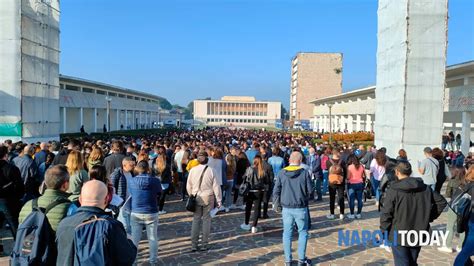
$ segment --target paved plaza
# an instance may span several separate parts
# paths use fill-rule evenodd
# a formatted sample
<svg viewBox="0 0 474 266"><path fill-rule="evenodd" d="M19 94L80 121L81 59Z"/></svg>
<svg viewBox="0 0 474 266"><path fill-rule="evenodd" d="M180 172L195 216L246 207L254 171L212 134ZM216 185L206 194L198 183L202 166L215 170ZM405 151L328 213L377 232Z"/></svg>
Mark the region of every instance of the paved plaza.
<svg viewBox="0 0 474 266"><path fill-rule="evenodd" d="M270 219L260 220L258 226L259 232L255 234L239 229L244 219L244 212L240 210L233 210L228 213L221 213L212 220L211 249L206 252L191 252L190 234L192 217L191 213L184 211L184 204L176 197L170 197L170 201L165 204L165 209L168 213L160 216L159 237L159 265L195 265L199 264L240 265L283 265L284 261L281 236L282 232L282 225L280 215L270 211ZM315 265L393 265L392 255L379 247L366 246L338 247L338 230L342 229L353 230L378 230L379 216L373 200L369 200L365 203L362 220L329 220L325 217L329 211L329 200L326 195L323 202L310 204L312 227L308 244L307 254ZM426 247L422 249L418 261L420 265L451 265L456 255L440 252L433 248ZM141 264L147 265L147 243L144 239L140 245L139 259ZM436 229L444 228L447 216L445 211L432 226ZM0 265L8 265L7 258L0 258ZM293 244L294 256L296 259L296 233ZM11 248L11 240L7 240L7 253ZM7 231L2 231L3 236Z"/></svg>
<svg viewBox="0 0 474 266"><path fill-rule="evenodd" d="M212 220L211 249L206 252L191 253L190 234L192 217L191 213L184 211L184 204L175 197L171 197L164 207L169 213L160 216L159 237L160 235L159 250L159 265L185 265L208 264L233 265L280 265L284 263L281 237L282 229L280 215L270 211L270 219L259 221L259 232L255 234L241 230L239 226L243 222L244 212L240 210L233 210L228 213L221 213ZM379 216L373 200L365 203L362 220L329 220L325 217L329 211L329 200L326 195L323 202L310 204L312 227L308 244L307 254L314 264L325 265L393 265L392 255L379 247L366 246L338 247L338 230L342 229L351 230L378 230ZM426 247L420 252L419 265L451 265L456 255L440 252L433 248ZM139 258L143 265L147 265L147 241L141 241ZM437 229L444 228L447 216L445 212L432 226ZM6 258L1 258L0 265L8 265ZM296 257L296 234L294 240L294 257ZM8 252L12 245L7 245Z"/></svg>

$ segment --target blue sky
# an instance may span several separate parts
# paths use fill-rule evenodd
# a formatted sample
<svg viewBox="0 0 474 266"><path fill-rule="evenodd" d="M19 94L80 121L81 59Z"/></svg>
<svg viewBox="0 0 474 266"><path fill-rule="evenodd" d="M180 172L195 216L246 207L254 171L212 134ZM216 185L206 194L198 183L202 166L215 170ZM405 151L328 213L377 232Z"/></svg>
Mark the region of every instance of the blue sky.
<svg viewBox="0 0 474 266"><path fill-rule="evenodd" d="M376 63L377 0L312 0L166 0L61 0L61 73L147 92L166 97L170 102L185 105L194 99L207 97L218 98L224 95L251 95L263 100L277 100L288 106L290 81L290 60L298 52L340 52L344 53L343 72L343 89L347 91L375 83ZM474 59L474 0L449 0L448 65Z"/></svg>

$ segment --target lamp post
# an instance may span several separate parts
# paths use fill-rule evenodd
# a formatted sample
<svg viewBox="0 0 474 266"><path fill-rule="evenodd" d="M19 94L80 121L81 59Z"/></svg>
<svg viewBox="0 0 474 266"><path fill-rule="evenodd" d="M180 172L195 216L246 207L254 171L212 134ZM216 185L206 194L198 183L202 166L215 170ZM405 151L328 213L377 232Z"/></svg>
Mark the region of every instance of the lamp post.
<svg viewBox="0 0 474 266"><path fill-rule="evenodd" d="M107 95L105 99L107 103L106 109L107 111L106 110L107 116L107 131L110 132L110 111L112 98L108 96Z"/></svg>
<svg viewBox="0 0 474 266"><path fill-rule="evenodd" d="M329 109L329 142L331 145L332 141L332 106L334 105L330 104L327 104L327 105Z"/></svg>

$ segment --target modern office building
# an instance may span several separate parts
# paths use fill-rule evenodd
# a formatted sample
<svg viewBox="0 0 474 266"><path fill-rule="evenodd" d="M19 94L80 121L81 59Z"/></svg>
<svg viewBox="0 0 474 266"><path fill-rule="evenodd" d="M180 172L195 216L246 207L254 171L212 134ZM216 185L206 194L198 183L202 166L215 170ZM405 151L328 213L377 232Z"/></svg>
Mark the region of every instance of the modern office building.
<svg viewBox="0 0 474 266"><path fill-rule="evenodd" d="M342 63L343 57L341 53L307 53L303 52L298 54L292 59L291 66L291 81L290 104L290 111L289 109L290 120L310 120L313 116L313 104L309 103L309 99L317 99L335 95L342 93Z"/></svg>
<svg viewBox="0 0 474 266"><path fill-rule="evenodd" d="M281 121L281 102L257 101L254 97L242 96L225 96L218 100L194 100L194 110L193 114L195 120L209 126L224 126L247 127L264 127L268 126L272 127Z"/></svg>

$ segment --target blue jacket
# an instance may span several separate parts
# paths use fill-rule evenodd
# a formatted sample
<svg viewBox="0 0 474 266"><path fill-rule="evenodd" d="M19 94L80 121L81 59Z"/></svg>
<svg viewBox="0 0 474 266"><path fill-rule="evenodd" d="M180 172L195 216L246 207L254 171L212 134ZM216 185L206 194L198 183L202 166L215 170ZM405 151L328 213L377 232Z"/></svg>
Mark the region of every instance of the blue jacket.
<svg viewBox="0 0 474 266"><path fill-rule="evenodd" d="M320 156L319 156L316 154L311 155L311 154L306 157L306 162L312 174L314 174L315 179L318 178L323 178L322 168L321 165L321 161Z"/></svg>
<svg viewBox="0 0 474 266"><path fill-rule="evenodd" d="M288 166L281 171L277 176L273 192L273 201L277 209L280 205L285 208L304 208L308 207L308 203L309 201L312 188L312 184L311 177L308 171L305 170L299 166Z"/></svg>
<svg viewBox="0 0 474 266"><path fill-rule="evenodd" d="M279 156L275 155L268 159L268 163L271 165L273 170L274 176L277 176L279 172L283 169L285 163L283 158Z"/></svg>
<svg viewBox="0 0 474 266"><path fill-rule="evenodd" d="M127 192L127 180L123 172L122 168L117 168L111 173L110 177L112 184L115 189L117 195L121 197L124 201L128 198L126 198Z"/></svg>
<svg viewBox="0 0 474 266"><path fill-rule="evenodd" d="M40 185L39 175L37 166L33 159L30 155L24 155L22 156L18 156L13 159L13 164L20 170L21 174L25 187L26 193L38 194L38 189Z"/></svg>
<svg viewBox="0 0 474 266"><path fill-rule="evenodd" d="M110 256L103 260L110 262L110 265L132 265L136 257L137 249L131 240L127 239L127 235L123 226L119 221L115 220L112 216L101 209L96 207L85 207L80 207L74 215L64 218L59 225L56 234L56 239L58 250L58 256L56 265L60 266L69 265L73 266L75 257L74 248L74 239L75 229L77 226L95 215L100 218L105 218L110 222L109 232L105 232L106 242ZM91 247L95 243L86 243Z"/></svg>
<svg viewBox="0 0 474 266"><path fill-rule="evenodd" d="M147 214L158 213L158 202L157 200L162 191L161 182L157 177L151 176L147 174L143 174L131 178L128 182L129 191L131 196L131 212L136 213Z"/></svg>
<svg viewBox="0 0 474 266"><path fill-rule="evenodd" d="M252 149L246 151L245 153L247 156L251 166L252 164L253 166L253 161L256 155L259 154L259 151L255 149L252 148Z"/></svg>

